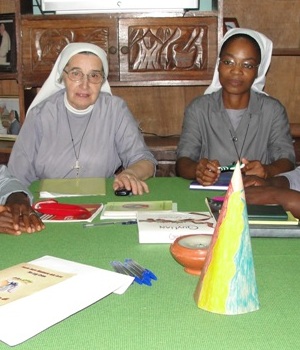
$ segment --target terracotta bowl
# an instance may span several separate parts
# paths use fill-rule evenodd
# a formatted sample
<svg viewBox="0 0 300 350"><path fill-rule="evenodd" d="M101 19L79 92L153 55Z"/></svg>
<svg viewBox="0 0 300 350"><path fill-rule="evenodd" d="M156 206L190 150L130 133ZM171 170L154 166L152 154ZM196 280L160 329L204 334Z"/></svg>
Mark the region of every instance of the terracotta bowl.
<svg viewBox="0 0 300 350"><path fill-rule="evenodd" d="M170 251L173 257L177 262L183 266L185 271L190 274L196 275L200 275L203 267L212 236L203 234L198 234L194 235L188 235L179 237L172 243L170 247Z"/></svg>

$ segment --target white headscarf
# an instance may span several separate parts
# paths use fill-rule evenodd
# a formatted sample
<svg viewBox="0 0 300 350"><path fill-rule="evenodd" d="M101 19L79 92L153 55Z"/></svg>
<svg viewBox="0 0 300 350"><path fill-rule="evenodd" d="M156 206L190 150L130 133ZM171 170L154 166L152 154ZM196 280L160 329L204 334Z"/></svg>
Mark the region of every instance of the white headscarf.
<svg viewBox="0 0 300 350"><path fill-rule="evenodd" d="M265 84L266 76L271 61L273 45L272 41L265 36L265 35L258 32L250 29L240 28L233 28L226 32L221 43L221 48L226 40L230 37L236 34L246 34L252 37L258 44L260 48L261 52L261 62L258 69L258 75L253 84L251 88L257 92L264 93L263 90ZM218 67L219 61L217 61L215 68L213 79L211 85L206 89L205 94L209 94L214 92L220 89L221 85L219 80L219 76Z"/></svg>
<svg viewBox="0 0 300 350"><path fill-rule="evenodd" d="M108 74L108 64L107 57L105 51L96 45L88 43L81 43L70 43L63 49L58 57L50 74L31 104L27 112L39 103L55 93L65 87L64 83L60 79L64 69L66 65L73 56L81 52L90 52L96 55L101 59L105 76L107 78ZM100 91L111 94L111 90L107 79L102 86Z"/></svg>

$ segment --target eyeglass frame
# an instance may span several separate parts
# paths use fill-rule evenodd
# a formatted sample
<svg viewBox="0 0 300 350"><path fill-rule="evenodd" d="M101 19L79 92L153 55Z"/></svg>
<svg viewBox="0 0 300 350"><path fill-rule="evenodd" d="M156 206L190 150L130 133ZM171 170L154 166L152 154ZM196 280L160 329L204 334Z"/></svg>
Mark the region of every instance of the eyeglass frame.
<svg viewBox="0 0 300 350"><path fill-rule="evenodd" d="M67 74L68 78L72 81L76 82L80 82L83 81L85 76L87 77L87 81L92 84L97 84L104 83L106 79L106 77L103 71L98 71L94 70L93 72L99 72L102 78L103 79L96 83L90 81L90 75L93 73L89 73L87 74L83 73L80 69L75 68L71 69L68 72L65 67L63 70L63 72ZM77 80L72 80L74 79L70 78L69 73L73 71L76 71L81 73L82 74L81 78Z"/></svg>
<svg viewBox="0 0 300 350"><path fill-rule="evenodd" d="M260 65L260 63L256 65L249 63L244 62L240 63L239 61L239 63L232 59L223 59L219 58L218 61L218 63L222 63L225 66L229 68L237 67L237 66L244 70L246 70L250 71L254 69L259 67ZM227 64L223 62L226 61L231 62ZM244 66L242 65L248 65L252 67L250 67Z"/></svg>

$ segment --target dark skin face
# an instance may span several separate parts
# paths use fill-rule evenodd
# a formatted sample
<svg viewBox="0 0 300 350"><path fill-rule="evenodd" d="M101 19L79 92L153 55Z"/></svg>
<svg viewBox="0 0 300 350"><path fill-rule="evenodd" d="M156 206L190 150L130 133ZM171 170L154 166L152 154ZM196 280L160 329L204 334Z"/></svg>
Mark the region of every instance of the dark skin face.
<svg viewBox="0 0 300 350"><path fill-rule="evenodd" d="M250 69L239 66L245 63L255 66L260 63L260 58L255 46L250 41L245 38L237 38L230 42L222 54L220 60L232 61L238 64L234 65L226 65L221 62L219 64L219 79L223 89L222 95L225 108L232 109L240 109L247 108L250 96L251 87L256 77L257 77L258 67Z"/></svg>

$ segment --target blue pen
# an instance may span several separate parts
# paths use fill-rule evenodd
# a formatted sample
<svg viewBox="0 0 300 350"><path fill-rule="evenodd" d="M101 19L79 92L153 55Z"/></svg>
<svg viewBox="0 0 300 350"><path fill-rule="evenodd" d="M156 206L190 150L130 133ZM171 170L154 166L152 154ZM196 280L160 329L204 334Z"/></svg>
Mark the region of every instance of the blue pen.
<svg viewBox="0 0 300 350"><path fill-rule="evenodd" d="M126 268L121 262L117 261L112 261L111 264L113 268L114 268L116 272L128 275L134 277L134 282L135 282L141 285L142 284L143 284L142 280L137 276L135 275Z"/></svg>
<svg viewBox="0 0 300 350"><path fill-rule="evenodd" d="M152 286L151 280L150 280L149 276L143 273L136 268L129 262L125 262L124 265L128 270L134 274L134 275L139 277L143 284L150 286Z"/></svg>
<svg viewBox="0 0 300 350"><path fill-rule="evenodd" d="M137 224L137 221L135 220L129 220L127 221L113 221L107 222L93 223L89 223L83 224L83 227L86 228L98 227L99 226L113 225L117 224L122 225L128 225Z"/></svg>
<svg viewBox="0 0 300 350"><path fill-rule="evenodd" d="M125 262L131 262L132 265L139 269L139 271L148 276L150 279L157 280L157 276L151 271L147 269L146 269L142 266L132 259L125 259Z"/></svg>

